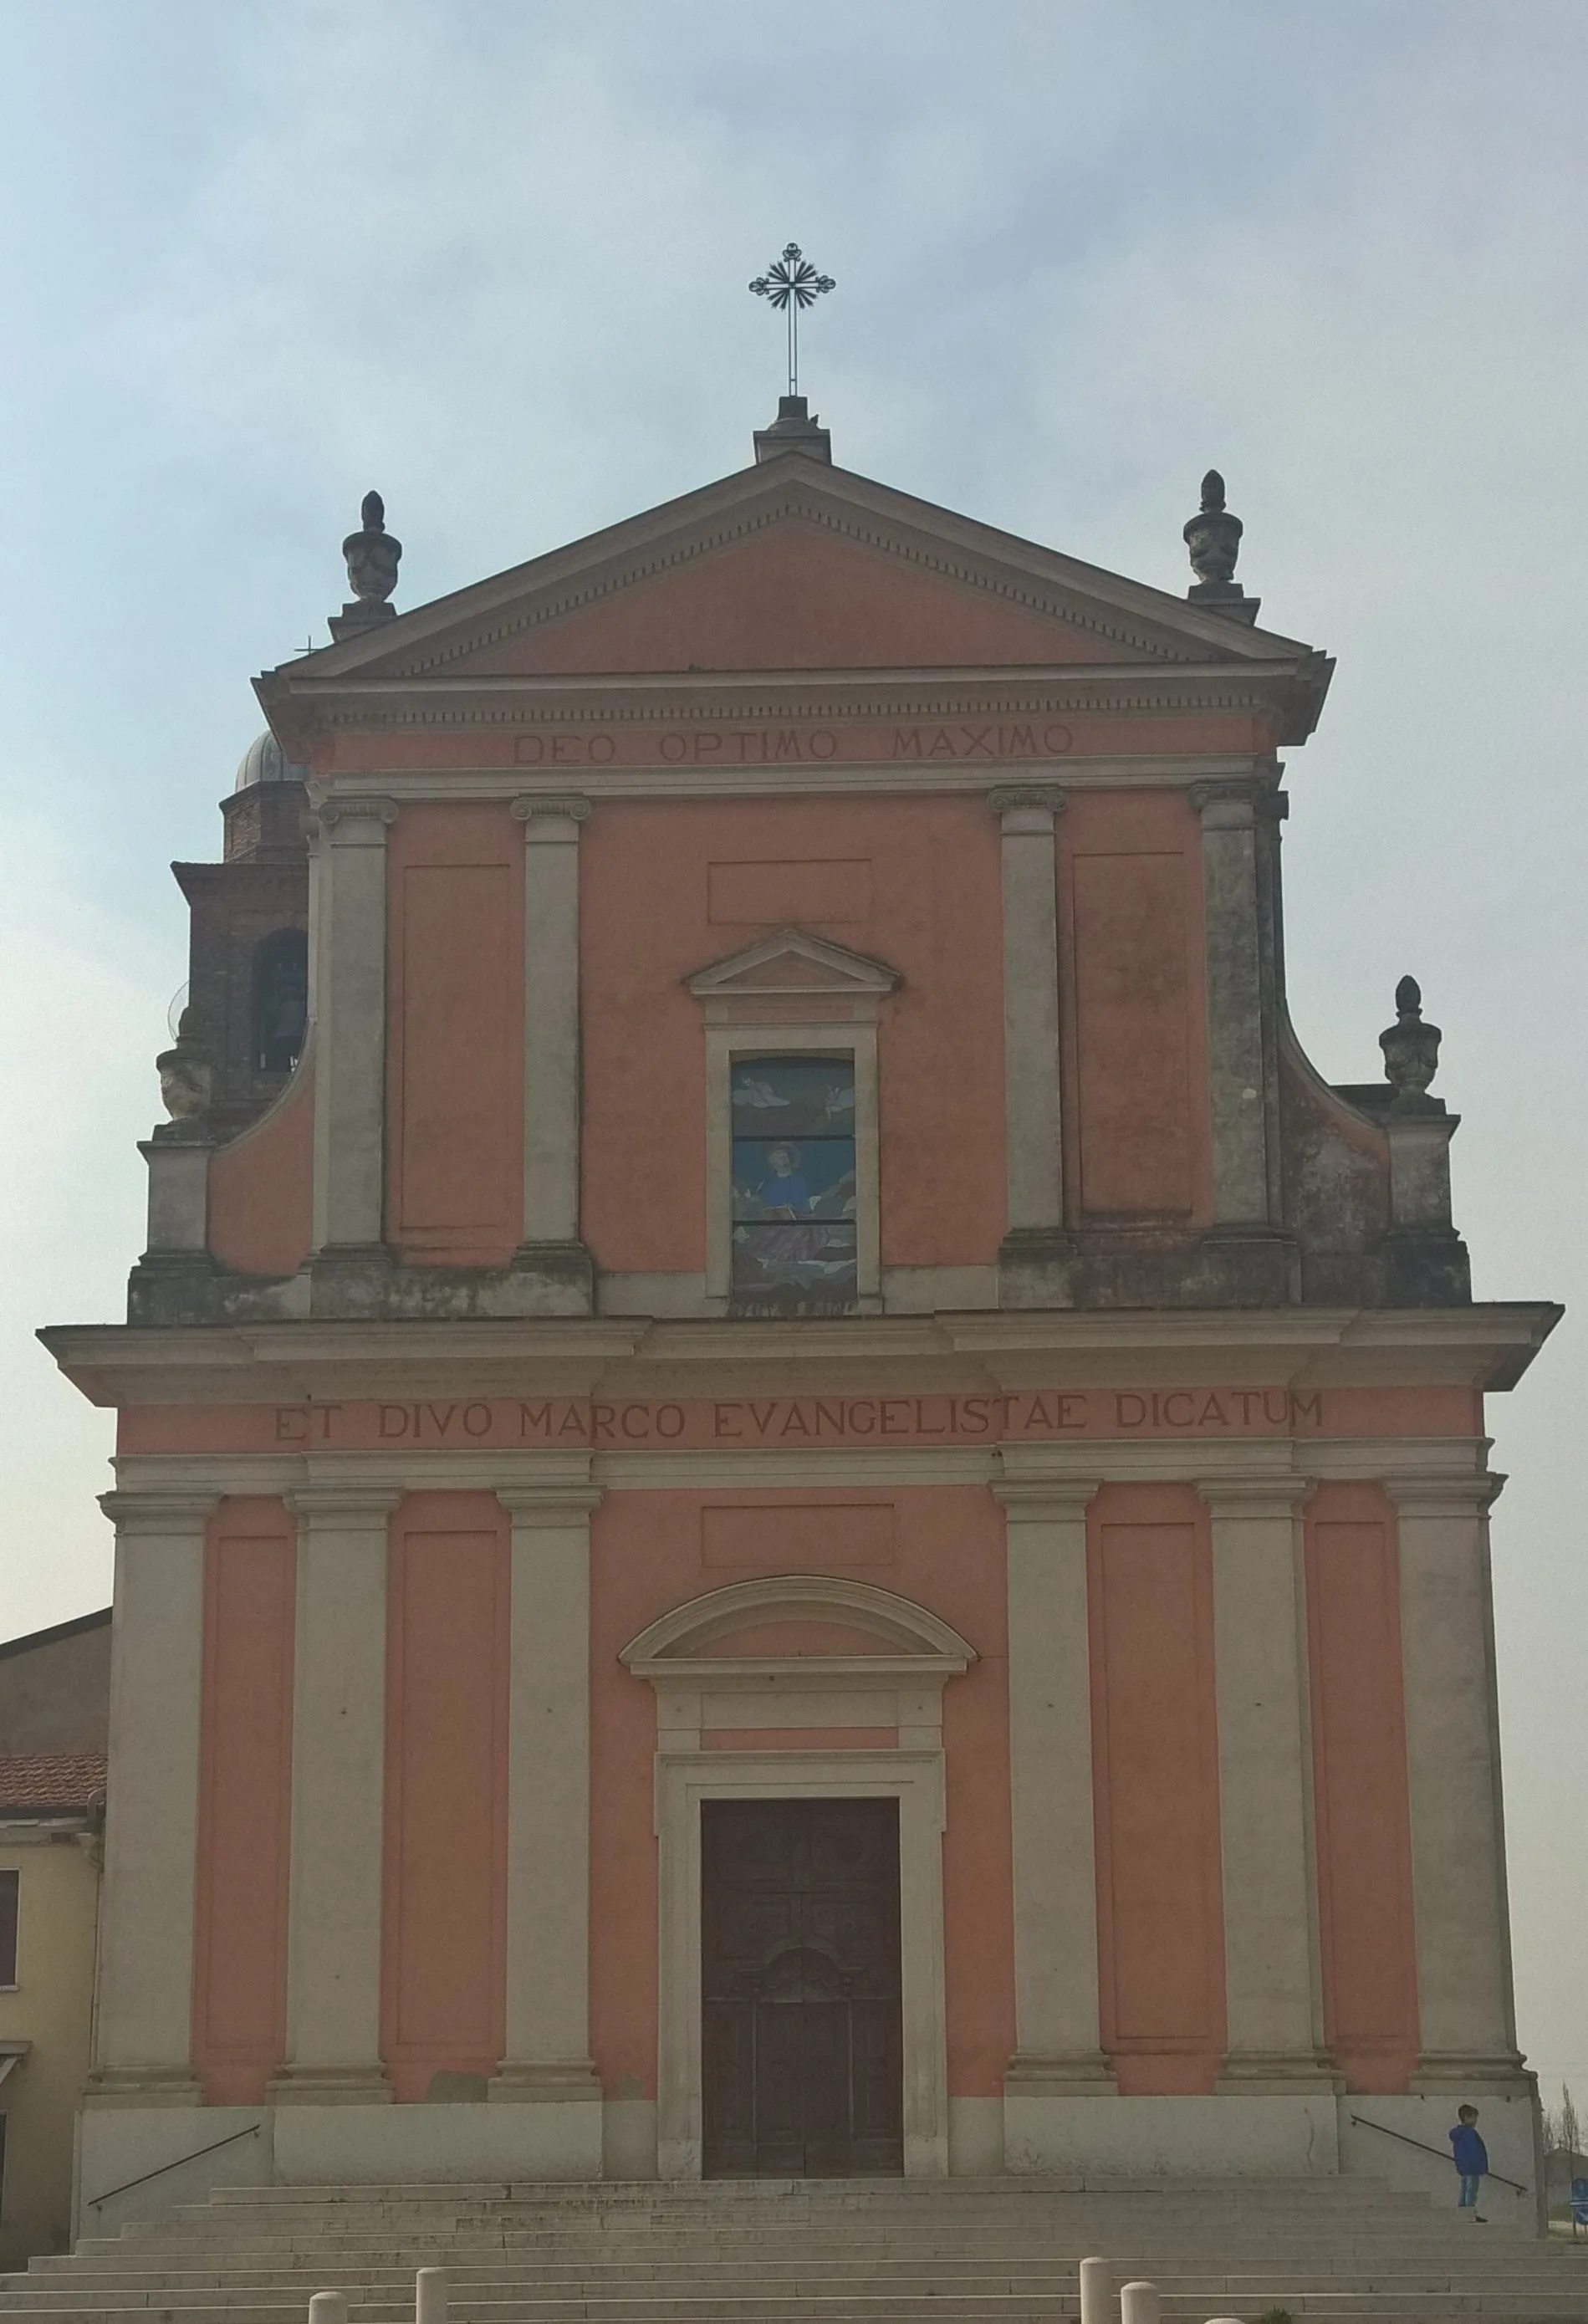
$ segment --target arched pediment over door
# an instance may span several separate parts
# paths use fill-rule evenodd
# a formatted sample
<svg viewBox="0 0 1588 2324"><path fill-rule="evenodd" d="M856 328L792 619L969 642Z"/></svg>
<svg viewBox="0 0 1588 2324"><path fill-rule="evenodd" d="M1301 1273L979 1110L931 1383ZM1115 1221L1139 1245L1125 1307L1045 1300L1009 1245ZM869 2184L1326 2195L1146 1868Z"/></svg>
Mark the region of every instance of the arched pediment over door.
<svg viewBox="0 0 1588 2324"><path fill-rule="evenodd" d="M757 1730L784 1741L796 1734L864 1733L900 1748L940 1748L942 1687L977 1659L974 1647L947 1622L913 1601L866 1583L839 1577L799 1573L762 1577L718 1588L670 1610L639 1633L620 1653L624 1667L652 1684L658 1698L659 1748L662 1753L710 1749L714 1734L732 1735L742 1748Z"/></svg>

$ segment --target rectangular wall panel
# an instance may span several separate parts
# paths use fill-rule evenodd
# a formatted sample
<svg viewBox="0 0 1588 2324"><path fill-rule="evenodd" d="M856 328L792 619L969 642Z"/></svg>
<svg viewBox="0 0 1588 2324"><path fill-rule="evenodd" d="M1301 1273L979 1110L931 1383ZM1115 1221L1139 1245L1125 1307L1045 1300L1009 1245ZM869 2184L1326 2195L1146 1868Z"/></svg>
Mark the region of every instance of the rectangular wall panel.
<svg viewBox="0 0 1588 2324"><path fill-rule="evenodd" d="M396 1229L403 1240L494 1235L516 1240L522 1198L519 1172L521 1062L514 1054L522 1016L516 990L513 868L506 863L409 864L402 874L400 913L401 1073L396 1167Z"/></svg>
<svg viewBox="0 0 1588 2324"><path fill-rule="evenodd" d="M383 2016L383 2053L398 2098L422 2098L437 2070L489 2075L503 2053L505 2038L506 1752L511 1568L508 1520L489 1496L414 1496L400 1512L393 1540L391 1590Z"/></svg>
<svg viewBox="0 0 1588 2324"><path fill-rule="evenodd" d="M296 1554L294 1520L279 1500L235 1500L225 1503L210 1525L207 1557L194 2023L194 2065L212 2104L261 2104L284 2053Z"/></svg>
<svg viewBox="0 0 1588 2324"><path fill-rule="evenodd" d="M1223 1928L1210 1546L1205 1516L1192 1489L1116 1486L1100 1493L1089 1518L1089 1617L1092 1639L1102 2037L1126 2094L1211 2090L1225 2047Z"/></svg>
<svg viewBox="0 0 1588 2324"><path fill-rule="evenodd" d="M707 917L714 925L801 925L842 923L867 919L872 906L872 864L868 860L836 860L712 862L707 868Z"/></svg>
<svg viewBox="0 0 1588 2324"><path fill-rule="evenodd" d="M1324 1485L1307 1514L1306 1556L1325 2037L1351 2090L1403 2092L1416 2062L1419 2038L1398 1577L1393 1513L1376 1486Z"/></svg>
<svg viewBox="0 0 1588 2324"><path fill-rule="evenodd" d="M1187 1216L1193 1206L1190 1078L1189 978L1186 900L1186 861L1180 853L1077 853L1072 862L1074 1024L1079 1099L1080 1209L1085 1215Z"/></svg>

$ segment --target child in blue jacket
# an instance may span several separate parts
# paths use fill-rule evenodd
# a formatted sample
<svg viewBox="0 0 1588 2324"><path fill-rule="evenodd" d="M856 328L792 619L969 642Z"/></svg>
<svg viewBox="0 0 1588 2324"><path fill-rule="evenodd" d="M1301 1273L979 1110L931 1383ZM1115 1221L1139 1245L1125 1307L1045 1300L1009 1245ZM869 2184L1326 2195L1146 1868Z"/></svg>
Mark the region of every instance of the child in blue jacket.
<svg viewBox="0 0 1588 2324"><path fill-rule="evenodd" d="M1485 2143L1476 2128L1479 2109L1468 2103L1458 2107L1458 2124L1448 2132L1455 2167L1461 2178L1458 2209L1470 2209L1477 2224L1486 2224L1482 2215L1476 2211L1482 2180L1488 2173L1489 2161Z"/></svg>

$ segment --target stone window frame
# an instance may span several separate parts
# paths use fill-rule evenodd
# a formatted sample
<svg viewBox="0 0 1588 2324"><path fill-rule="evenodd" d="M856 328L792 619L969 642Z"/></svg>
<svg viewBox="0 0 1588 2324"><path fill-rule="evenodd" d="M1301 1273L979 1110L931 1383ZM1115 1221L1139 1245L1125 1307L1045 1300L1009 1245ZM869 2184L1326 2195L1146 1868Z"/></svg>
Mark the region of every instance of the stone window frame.
<svg viewBox="0 0 1588 2324"><path fill-rule="evenodd" d="M856 1307L862 1313L882 1313L878 1024L881 1003L901 980L888 964L789 927L687 978L687 988L704 1006L706 1054L706 1294L708 1309L724 1313L732 1301L732 1074L736 1061L762 1056L841 1056L850 1061L854 1088Z"/></svg>

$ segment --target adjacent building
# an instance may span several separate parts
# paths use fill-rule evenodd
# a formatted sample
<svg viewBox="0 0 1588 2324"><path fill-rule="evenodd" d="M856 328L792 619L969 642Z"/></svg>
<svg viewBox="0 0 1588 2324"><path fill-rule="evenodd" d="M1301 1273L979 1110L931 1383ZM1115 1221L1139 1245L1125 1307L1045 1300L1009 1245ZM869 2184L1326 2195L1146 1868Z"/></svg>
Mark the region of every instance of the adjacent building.
<svg viewBox="0 0 1588 2324"><path fill-rule="evenodd" d="M0 2268L14 2267L35 2254L64 2249L72 2233L76 2121L90 2067L106 1759L111 1614L108 1609L0 1644Z"/></svg>
<svg viewBox="0 0 1588 2324"><path fill-rule="evenodd" d="M1319 717L1333 665L1256 617L1216 475L1186 530L1195 580L1177 597L849 474L794 397L741 473L426 606L392 613L398 549L370 496L332 641L258 680L268 724L225 806L225 860L176 870L194 914L189 1007L161 1068L172 1119L149 1139L150 1228L124 1323L44 1335L85 1394L117 1409L115 1637L101 2009L81 2140L96 2189L160 2172L115 2218L214 2181L1038 2172L1397 2172L1475 2098L1497 2170L1535 2185L1535 2096L1513 2030L1490 1601L1486 1397L1516 1386L1556 1311L1474 1301L1448 1192L1453 1115L1429 1091L1440 1040L1409 978L1350 1087L1322 1080L1290 1026L1279 900L1284 766Z"/></svg>

